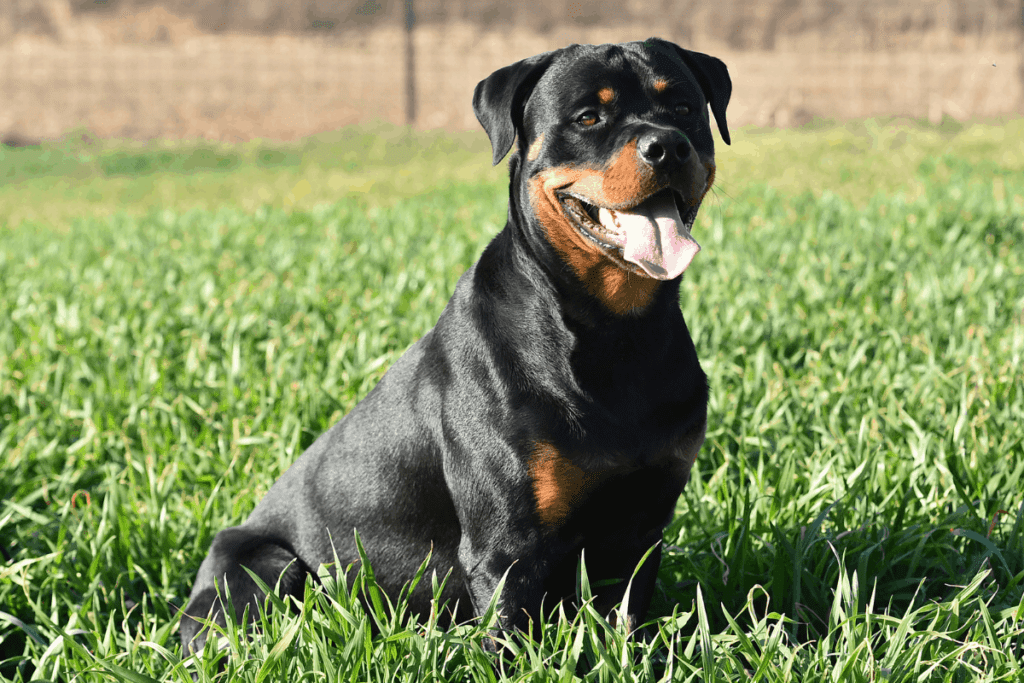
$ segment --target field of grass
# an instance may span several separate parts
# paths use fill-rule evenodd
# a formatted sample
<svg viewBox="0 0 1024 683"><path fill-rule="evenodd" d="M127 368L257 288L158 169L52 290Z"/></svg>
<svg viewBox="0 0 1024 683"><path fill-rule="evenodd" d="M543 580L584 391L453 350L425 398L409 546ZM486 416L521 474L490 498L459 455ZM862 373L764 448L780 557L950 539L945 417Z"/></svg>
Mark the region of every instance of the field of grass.
<svg viewBox="0 0 1024 683"><path fill-rule="evenodd" d="M688 681L1024 681L1024 159L1024 120L964 127L886 121L782 131L734 130L734 147L719 146L718 187L693 232L704 248L681 284L681 305L711 384L708 439L665 539L666 550L647 640L629 639L591 610L549 616L539 643L515 637L505 660L488 655L481 646L489 619L447 630L407 623L398 595L366 612L355 596L375 593L369 577L311 588L301 610L271 609L253 640L229 628L225 681L671 680ZM504 222L507 198L503 168L491 169L483 135L410 134L396 129L354 129L291 146L130 145L77 138L43 149L0 150L0 679L14 681L211 680L216 662L180 659L176 619L214 532L240 521L313 438L353 407L409 345L432 326L459 276Z"/></svg>

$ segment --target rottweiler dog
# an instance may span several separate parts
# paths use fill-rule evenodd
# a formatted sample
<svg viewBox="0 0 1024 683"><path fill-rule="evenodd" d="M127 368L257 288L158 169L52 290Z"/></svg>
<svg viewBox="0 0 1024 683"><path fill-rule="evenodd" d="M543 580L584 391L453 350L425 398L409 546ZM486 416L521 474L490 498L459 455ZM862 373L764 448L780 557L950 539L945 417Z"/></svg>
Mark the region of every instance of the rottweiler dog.
<svg viewBox="0 0 1024 683"><path fill-rule="evenodd" d="M353 530L357 530L381 588L396 596L431 552L431 569L447 579L447 618L462 621L483 613L504 576L498 607L500 628L528 630L543 606L574 596L582 550L599 609L609 611L622 600L631 577L633 586L624 613L630 629L644 621L661 559L660 542L705 436L708 385L678 303L680 279L700 248L689 230L716 175L709 106L724 142L730 142L725 113L732 89L727 67L713 57L655 38L622 44L574 45L517 62L491 74L474 90L474 110L491 140L495 165L511 150L508 222L461 278L435 327L410 348L351 412L316 440L270 490L243 525L219 531L201 567L179 629L185 653L201 649L207 634L199 618L223 624L225 608L239 616L265 597L243 566L286 595L303 596L305 578L337 555L343 568L359 562ZM432 601L428 580L411 594L411 610L426 616ZM633 578L639 560L653 547L653 551ZM234 604L221 602L226 587Z"/></svg>

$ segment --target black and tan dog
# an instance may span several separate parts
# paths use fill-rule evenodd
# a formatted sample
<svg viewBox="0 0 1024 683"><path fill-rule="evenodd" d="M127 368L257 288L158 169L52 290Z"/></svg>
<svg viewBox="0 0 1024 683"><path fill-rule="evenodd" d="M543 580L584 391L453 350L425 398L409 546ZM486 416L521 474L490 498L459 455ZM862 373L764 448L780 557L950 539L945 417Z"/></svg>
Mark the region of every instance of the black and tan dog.
<svg viewBox="0 0 1024 683"><path fill-rule="evenodd" d="M707 385L678 303L680 277L700 248L688 232L715 175L709 105L724 140L729 142L725 113L732 86L723 62L658 39L616 45L572 45L498 70L477 86L473 104L499 162L519 139L510 161L510 201L507 224L460 280L437 325L402 356L364 400L313 444L270 490L243 525L219 532L201 568L180 626L185 651L200 648L207 635L197 617L224 621L219 594L228 585L236 614L264 597L243 567L290 595L301 596L306 575L338 556L344 566L358 560L352 529L358 530L381 587L395 596L430 552L439 576L451 571L444 596L458 621L480 614L507 572L498 610L503 628L526 628L542 607L574 595L579 557L583 549L599 607L607 610L620 601L639 558L660 541L705 436ZM657 548L634 579L626 616L631 626L641 623L651 598L661 555ZM428 581L412 595L412 609L426 615L431 601Z"/></svg>

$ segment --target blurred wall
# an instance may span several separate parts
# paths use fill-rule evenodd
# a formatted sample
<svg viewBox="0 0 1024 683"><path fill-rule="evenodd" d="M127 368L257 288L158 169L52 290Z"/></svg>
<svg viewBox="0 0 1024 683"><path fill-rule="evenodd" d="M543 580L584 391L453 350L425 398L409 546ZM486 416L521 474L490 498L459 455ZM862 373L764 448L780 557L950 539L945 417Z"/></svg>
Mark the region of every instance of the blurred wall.
<svg viewBox="0 0 1024 683"><path fill-rule="evenodd" d="M657 35L724 59L735 81L729 123L786 126L821 118L843 119L890 115L962 119L1024 113L1024 0L698 0L616 2L415 0L414 50L417 128L477 128L470 104L474 84L495 69L518 59L573 42L618 42ZM239 141L258 137L287 139L378 118L405 122L405 3L375 0L0 0L0 136L10 140L52 138L79 126L108 137L204 137Z"/></svg>

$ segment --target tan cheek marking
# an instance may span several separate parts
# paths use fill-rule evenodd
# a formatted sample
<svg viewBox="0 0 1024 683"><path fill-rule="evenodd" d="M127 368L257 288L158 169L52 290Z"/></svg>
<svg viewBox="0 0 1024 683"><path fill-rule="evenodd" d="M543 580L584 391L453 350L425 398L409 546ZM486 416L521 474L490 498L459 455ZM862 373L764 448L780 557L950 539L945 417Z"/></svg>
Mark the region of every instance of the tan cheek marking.
<svg viewBox="0 0 1024 683"><path fill-rule="evenodd" d="M585 169L572 184L572 189L575 193L592 199L594 203L610 208L625 208L635 205L638 198L648 196L655 188L655 179L653 169L648 165L640 161L637 151L637 139L634 138L627 143L606 166L602 171Z"/></svg>
<svg viewBox="0 0 1024 683"><path fill-rule="evenodd" d="M654 90L659 93L663 92L667 88L668 84L666 80L660 79L654 81L653 86Z"/></svg>
<svg viewBox="0 0 1024 683"><path fill-rule="evenodd" d="M527 158L530 162L536 160L541 152L545 137L543 133L532 143L528 151Z"/></svg>
<svg viewBox="0 0 1024 683"><path fill-rule="evenodd" d="M530 194L534 212L548 236L548 240L581 278L603 258L598 248L580 234L564 214L564 209L556 194L556 190L572 185L584 176L585 172L575 169L547 169L530 180Z"/></svg>
<svg viewBox="0 0 1024 683"><path fill-rule="evenodd" d="M537 442L528 462L529 477L532 479L538 517L545 526L552 527L560 525L576 507L584 501L588 487L594 483L595 477L584 472L549 443Z"/></svg>
<svg viewBox="0 0 1024 683"><path fill-rule="evenodd" d="M640 161L637 150L637 139L633 139L625 145L607 167L602 178L602 191L599 196L605 205L612 207L627 207L636 203L637 198L647 196L654 188L654 173L650 166Z"/></svg>
<svg viewBox="0 0 1024 683"><path fill-rule="evenodd" d="M598 91L597 95L599 100L603 104L607 104L611 102L615 97L615 92L612 88L608 87L604 87Z"/></svg>
<svg viewBox="0 0 1024 683"><path fill-rule="evenodd" d="M647 308L660 285L660 281L630 273L609 260L599 248L580 234L564 213L555 191L570 186L582 195L590 197L603 197L602 173L587 169L550 169L537 175L530 183L530 194L535 214L545 230L549 241L588 291L613 313L620 315ZM605 203L604 197L594 201Z"/></svg>

